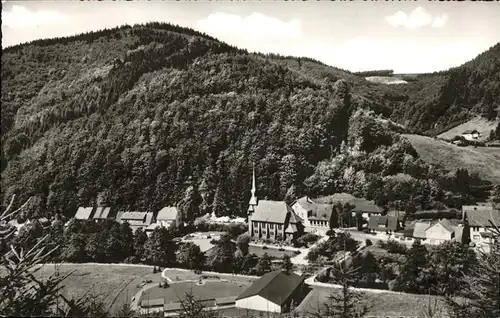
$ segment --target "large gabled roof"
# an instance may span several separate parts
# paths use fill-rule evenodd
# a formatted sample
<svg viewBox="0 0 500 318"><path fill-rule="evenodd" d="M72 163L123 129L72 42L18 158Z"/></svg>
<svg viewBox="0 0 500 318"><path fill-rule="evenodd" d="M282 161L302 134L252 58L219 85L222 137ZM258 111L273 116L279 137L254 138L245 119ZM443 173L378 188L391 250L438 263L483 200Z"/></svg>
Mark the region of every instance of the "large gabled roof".
<svg viewBox="0 0 500 318"><path fill-rule="evenodd" d="M271 272L267 273L255 282L235 299L238 300L258 295L271 302L280 306L284 304L297 288L302 284L304 277L294 273L287 274L281 270Z"/></svg>
<svg viewBox="0 0 500 318"><path fill-rule="evenodd" d="M159 211L156 219L160 221L161 220L177 220L177 219L179 212L177 208L177 207L172 206L168 206L163 208Z"/></svg>
<svg viewBox="0 0 500 318"><path fill-rule="evenodd" d="M287 214L293 210L283 201L258 200L258 205L254 207L254 211L251 216L251 220L254 221L267 222L284 224L286 220Z"/></svg>
<svg viewBox="0 0 500 318"><path fill-rule="evenodd" d="M329 220L331 216L333 209L333 204L315 202L314 200L306 196L304 196L296 201L294 204L298 204L304 209L311 212L309 219L324 220Z"/></svg>
<svg viewBox="0 0 500 318"><path fill-rule="evenodd" d="M431 226L430 222L416 222L415 225L413 232L413 237L415 238L419 238L423 239L426 238L425 232L428 228L432 227Z"/></svg>
<svg viewBox="0 0 500 318"><path fill-rule="evenodd" d="M75 215L75 219L86 220L88 220L90 217L92 213L93 209L93 207L79 207Z"/></svg>
<svg viewBox="0 0 500 318"><path fill-rule="evenodd" d="M476 210L469 210L465 212L465 218L468 220L469 226L491 227L490 221L497 226L500 226L500 211L491 209L480 209Z"/></svg>

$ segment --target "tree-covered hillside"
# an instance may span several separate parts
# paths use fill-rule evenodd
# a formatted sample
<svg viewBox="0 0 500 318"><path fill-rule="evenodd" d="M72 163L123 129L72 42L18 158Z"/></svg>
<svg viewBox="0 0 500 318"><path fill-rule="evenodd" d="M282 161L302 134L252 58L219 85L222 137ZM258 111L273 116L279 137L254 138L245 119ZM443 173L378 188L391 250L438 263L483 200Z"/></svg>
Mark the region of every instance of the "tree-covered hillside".
<svg viewBox="0 0 500 318"><path fill-rule="evenodd" d="M466 172L447 172L423 163L409 143L398 136L404 127L382 117L394 117L395 106L401 106L406 97L396 88L367 83L364 79L348 72L326 66L308 59L296 59L248 53L191 30L164 24L153 24L121 28L67 38L39 41L6 49L2 55L2 195L4 199L15 193L22 197L36 195L27 214L53 215L57 213L73 215L77 206L99 203L123 209L156 210L168 204L178 204L192 218L198 214L213 211L220 215L245 215L249 196L252 162L256 163L259 198L291 199L303 193L329 194L335 191L349 191L368 198L375 198L383 205L410 210L458 205L482 197L485 193L469 188L482 182Z"/></svg>

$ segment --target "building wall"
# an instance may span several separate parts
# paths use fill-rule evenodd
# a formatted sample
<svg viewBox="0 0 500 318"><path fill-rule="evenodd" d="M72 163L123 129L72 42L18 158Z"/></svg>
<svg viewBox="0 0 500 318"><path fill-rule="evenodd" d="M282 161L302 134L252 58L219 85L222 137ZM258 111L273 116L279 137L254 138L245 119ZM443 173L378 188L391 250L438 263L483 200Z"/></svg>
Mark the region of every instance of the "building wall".
<svg viewBox="0 0 500 318"><path fill-rule="evenodd" d="M250 310L265 311L270 312L281 313L281 307L278 305L271 302L259 295L255 295L253 296L237 300L236 303L236 308L248 309Z"/></svg>
<svg viewBox="0 0 500 318"><path fill-rule="evenodd" d="M284 234L285 228L284 224L272 223L271 222L253 221L249 217L250 221L249 229L251 237L258 239L262 239L277 240L284 239Z"/></svg>
<svg viewBox="0 0 500 318"><path fill-rule="evenodd" d="M481 243L482 241L480 233L483 233L488 232L486 228L482 227L480 227L470 226L470 238L471 242L476 243Z"/></svg>
<svg viewBox="0 0 500 318"><path fill-rule="evenodd" d="M158 220L158 223L163 227L168 228L176 223L176 221L174 220Z"/></svg>
<svg viewBox="0 0 500 318"><path fill-rule="evenodd" d="M308 211L304 208L297 202L292 206L292 210L300 217L304 220L304 225L305 227L309 227L311 225L309 220L308 217Z"/></svg>
<svg viewBox="0 0 500 318"><path fill-rule="evenodd" d="M438 245L453 238L453 233L448 232L442 225L438 223L431 227L425 231L426 235L427 243L433 245Z"/></svg>

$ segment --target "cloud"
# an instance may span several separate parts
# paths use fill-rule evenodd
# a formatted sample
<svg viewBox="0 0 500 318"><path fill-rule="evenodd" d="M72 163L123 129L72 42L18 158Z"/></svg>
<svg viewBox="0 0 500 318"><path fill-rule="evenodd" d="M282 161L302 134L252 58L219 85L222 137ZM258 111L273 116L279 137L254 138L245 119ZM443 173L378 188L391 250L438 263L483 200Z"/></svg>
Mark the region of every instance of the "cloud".
<svg viewBox="0 0 500 318"><path fill-rule="evenodd" d="M398 11L391 15L385 17L385 19L390 25L394 27L398 27L402 26L409 29L413 29L420 28L426 26L430 26L439 28L444 26L448 20L448 16L444 14L433 16L427 12L423 7L418 7L412 11L408 14L402 11Z"/></svg>
<svg viewBox="0 0 500 318"><path fill-rule="evenodd" d="M238 15L221 12L217 12L210 15L206 18L196 22L199 30L209 34L222 40L228 40L236 38L245 38L249 40L261 40L277 38L284 39L294 39L299 38L302 34L302 25L300 20L296 19L286 22L280 20L276 18L267 16L260 13L253 13L245 18Z"/></svg>
<svg viewBox="0 0 500 318"><path fill-rule="evenodd" d="M10 28L34 28L45 25L64 24L70 20L67 17L55 11L32 11L22 6L17 5L13 5L9 11L2 12L2 24Z"/></svg>

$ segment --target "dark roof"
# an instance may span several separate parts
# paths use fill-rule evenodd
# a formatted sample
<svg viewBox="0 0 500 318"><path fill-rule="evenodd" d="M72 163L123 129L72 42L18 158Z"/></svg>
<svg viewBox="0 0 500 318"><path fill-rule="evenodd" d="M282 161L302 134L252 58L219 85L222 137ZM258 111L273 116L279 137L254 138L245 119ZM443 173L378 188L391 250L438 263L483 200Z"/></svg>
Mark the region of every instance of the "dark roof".
<svg viewBox="0 0 500 318"><path fill-rule="evenodd" d="M178 311L182 309L182 306L180 302L176 302L172 303L168 303L164 304L164 311L170 312L171 311Z"/></svg>
<svg viewBox="0 0 500 318"><path fill-rule="evenodd" d="M258 295L279 306L283 305L298 287L303 283L304 277L294 273L287 274L281 270L277 270L266 274L256 281L235 299L237 300L253 296Z"/></svg>
<svg viewBox="0 0 500 318"><path fill-rule="evenodd" d="M477 210L471 210L465 211L465 217L468 221L470 226L491 227L490 221L494 223L495 225L500 226L500 211L491 209L479 209Z"/></svg>
<svg viewBox="0 0 500 318"><path fill-rule="evenodd" d="M374 215L376 216L371 216L368 222L368 228L371 229L377 229L392 230L394 231L398 229L398 223L399 221L397 217L389 216L380 216Z"/></svg>
<svg viewBox="0 0 500 318"><path fill-rule="evenodd" d="M467 130L463 132L463 134L467 134L478 133L478 131L474 129L475 130Z"/></svg>
<svg viewBox="0 0 500 318"><path fill-rule="evenodd" d="M368 228L371 229L375 229L383 227L385 228L386 223L387 219L385 216L371 216L368 223Z"/></svg>
<svg viewBox="0 0 500 318"><path fill-rule="evenodd" d="M279 201L259 200L258 205L254 207L254 211L251 216L251 221L271 222L274 223L284 224L288 213L293 210L283 201Z"/></svg>
<svg viewBox="0 0 500 318"><path fill-rule="evenodd" d="M230 297L225 297L215 298L216 305L218 306L225 305L234 304L236 300L236 297L234 296L228 296Z"/></svg>
<svg viewBox="0 0 500 318"><path fill-rule="evenodd" d="M163 306L164 304L164 298L159 298L155 299L143 299L141 302L141 307L150 307Z"/></svg>

